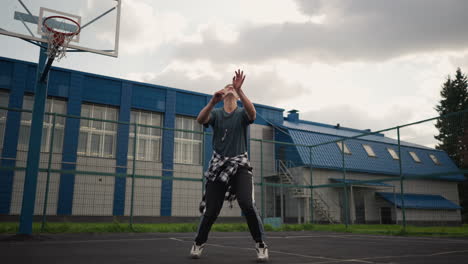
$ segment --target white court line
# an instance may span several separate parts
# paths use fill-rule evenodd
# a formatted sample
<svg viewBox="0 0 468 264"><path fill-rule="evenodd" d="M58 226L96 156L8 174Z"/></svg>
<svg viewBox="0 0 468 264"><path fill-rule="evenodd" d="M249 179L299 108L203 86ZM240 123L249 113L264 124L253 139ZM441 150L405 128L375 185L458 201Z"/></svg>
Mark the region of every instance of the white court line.
<svg viewBox="0 0 468 264"><path fill-rule="evenodd" d="M300 263L296 263L299 264L327 264L332 263L349 262L362 262L362 259L345 259L347 260L338 261L330 261L316 262ZM387 262L384 264L393 264L396 262ZM366 263L371 263L375 264L378 262L368 262Z"/></svg>
<svg viewBox="0 0 468 264"><path fill-rule="evenodd" d="M308 238L323 237L344 238L357 239L361 238L376 239L380 240L383 238L387 239L402 240L410 241L425 242L445 242L464 243L468 243L468 240L458 239L450 239L435 237L409 237L387 236L376 236L354 235L329 235L319 236L313 235L307 236L289 236L283 237L288 239L295 238ZM421 240L425 240L426 241L421 241Z"/></svg>
<svg viewBox="0 0 468 264"><path fill-rule="evenodd" d="M364 260L372 260L388 258L398 258L417 257L427 257L434 256L451 254L468 252L468 250L461 250L457 251L452 251L440 252L428 254L411 254L407 255L387 256L371 257L363 258L359 258L355 259L355 261ZM314 262L309 264L322 264L335 263L340 261L325 261L323 262Z"/></svg>
<svg viewBox="0 0 468 264"><path fill-rule="evenodd" d="M426 242L443 242L464 243L468 243L468 240L460 239L453 239L434 237L408 237L388 236L371 236L358 235L354 236L346 236L352 238L356 238L363 237L361 238L381 239L383 238L388 239L392 239L401 241L405 241Z"/></svg>
<svg viewBox="0 0 468 264"><path fill-rule="evenodd" d="M364 261L361 259L344 259L342 260L326 261L316 262L298 263L296 264L323 264L334 263L351 262L362 262ZM376 262L364 262L365 263L369 263L376 264ZM388 263L385 264L392 264L392 262Z"/></svg>
<svg viewBox="0 0 468 264"><path fill-rule="evenodd" d="M446 239L432 238L410 237L412 238L405 237L383 236L374 236L352 235L308 235L310 236L304 235L306 236L267 236L268 239L283 239L306 238L343 238L358 239L361 237L370 239L375 240L380 240L384 238L388 239L389 238L397 240L404 240L422 242L450 242L467 243L468 240ZM171 239L179 238L184 239L193 239L195 236L185 236L183 237L177 237L173 238L169 237L145 238L132 238L110 239L83 240L65 241L41 241L41 244L64 244L87 243L112 242L141 241L151 241ZM217 238L222 239L245 239L250 237L248 236L224 236L216 237L212 236L211 239ZM12 241L8 243L15 244L24 244L24 241ZM420 241L422 240L429 240L427 241Z"/></svg>
<svg viewBox="0 0 468 264"><path fill-rule="evenodd" d="M460 239L454 239L434 237L401 237L397 236L367 235L345 235L331 234L329 235L313 235L291 236L267 236L267 239L283 239L306 238L347 238L354 239L363 238L367 238L375 240L380 240L383 238L388 239L392 239L402 241L407 240L405 241L430 242L447 242L464 243L468 243L468 240ZM210 236L210 239L214 238L221 239L225 238L232 239L242 239L251 237L246 235L247 236ZM178 238L193 239L194 236L189 237L185 236L183 237L176 237ZM426 241L420 241L424 239Z"/></svg>
<svg viewBox="0 0 468 264"><path fill-rule="evenodd" d="M468 252L468 250L461 250L457 251L453 251L441 252L432 254L432 256L442 255L449 254L457 253Z"/></svg>
<svg viewBox="0 0 468 264"><path fill-rule="evenodd" d="M435 240L439 241L443 240L445 241L468 242L468 240L464 240L463 238L459 239L455 239L440 237L426 237L410 236L412 237L404 236L382 235L372 235L358 234L355 234L351 235L344 235L342 236L357 237L365 237L384 238L404 239L413 240Z"/></svg>
<svg viewBox="0 0 468 264"><path fill-rule="evenodd" d="M371 263L375 263L373 262L364 260L354 259L341 259L331 258L320 256L315 256L299 254L287 252L273 250L269 250L269 252L274 253L299 257L319 259L328 260L331 262L351 262ZM207 243L206 245L217 247L228 248L242 249L243 250L255 251L255 249L251 248L247 248L231 246L228 246L216 244ZM177 238L169 238L172 240L183 242L194 243L191 241L187 241Z"/></svg>
<svg viewBox="0 0 468 264"><path fill-rule="evenodd" d="M365 260L370 259L392 258L396 258L413 257L426 257L442 255L454 254L459 253L463 253L468 252L468 250L460 250L456 251L451 251L439 252L427 254L411 254L407 255L389 256L371 257L365 258L361 258Z"/></svg>
<svg viewBox="0 0 468 264"><path fill-rule="evenodd" d="M440 252L429 254L414 254L408 255L388 256L373 257L363 258L354 259L342 260L348 262L353 261L357 261L359 262L365 260L372 260L386 258L396 258L417 257L427 257L434 256L451 254L468 252L468 250L461 250L457 251L452 251ZM325 264L341 262L338 260L336 261L325 261L321 262L303 263L304 264ZM373 263L375 262L370 262Z"/></svg>
<svg viewBox="0 0 468 264"><path fill-rule="evenodd" d="M468 243L468 240L456 239L448 239L428 237L407 237L389 236L357 235L313 235L291 236L267 236L267 240L270 239L286 239L317 238L333 238L355 240L366 241L366 243L378 243L376 244L384 243L381 239L394 239L389 242L395 242L404 241L422 243L436 244L440 242L460 243L461 244ZM231 239L247 239L251 237L247 236L234 236L224 237L214 236L210 236L210 239L222 239L226 238ZM180 238L189 239L193 239L193 237L177 237Z"/></svg>
<svg viewBox="0 0 468 264"><path fill-rule="evenodd" d="M247 235L243 236L209 236L210 239L222 239L226 238L231 239L238 239L251 238L251 236L250 235ZM193 236L189 236L191 237L185 236L180 236L182 237L176 236L178 237L172 237L175 238L192 239L196 238L195 237L195 235ZM268 240L270 238L278 239L282 239L286 237L283 236L267 236Z"/></svg>
<svg viewBox="0 0 468 264"><path fill-rule="evenodd" d="M363 239L372 240L376 240L380 241L384 238L385 239L393 239L397 241L412 241L422 243L446 242L459 243L468 243L468 240L458 239L447 239L435 237L409 237L387 236L377 236L355 235L305 235L301 236L267 236L267 240L270 239L279 239L312 238L341 238L357 240L365 240ZM242 236L222 237L218 237L210 236L210 238L217 238L221 239L226 238L232 239L249 238L249 236ZM179 237L182 238L192 239L194 237Z"/></svg>

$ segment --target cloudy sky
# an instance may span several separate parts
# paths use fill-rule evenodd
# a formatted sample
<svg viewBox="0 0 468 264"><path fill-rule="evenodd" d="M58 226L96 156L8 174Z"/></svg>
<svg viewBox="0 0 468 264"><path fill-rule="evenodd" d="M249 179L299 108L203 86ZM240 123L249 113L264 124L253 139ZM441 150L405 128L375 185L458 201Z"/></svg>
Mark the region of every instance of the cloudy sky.
<svg viewBox="0 0 468 264"><path fill-rule="evenodd" d="M449 74L453 75L458 66L466 73L468 69L468 36L466 28L468 24L468 1L464 0L233 0L178 0L166 1L144 0L123 0L119 59L91 54L73 54L53 65L68 68L206 93L211 93L228 83L236 69L243 69L247 76L244 86L245 93L255 102L286 109L298 109L302 119L357 128L376 130L436 116L434 108L440 98L441 85ZM0 56L37 62L38 49L30 44L16 39L0 36ZM426 145L434 145L432 137L436 132L430 123L403 130L405 139ZM87 9L97 8L100 3L84 0ZM106 28L95 27L102 33L102 39L106 39ZM42 0L49 4L60 1Z"/></svg>

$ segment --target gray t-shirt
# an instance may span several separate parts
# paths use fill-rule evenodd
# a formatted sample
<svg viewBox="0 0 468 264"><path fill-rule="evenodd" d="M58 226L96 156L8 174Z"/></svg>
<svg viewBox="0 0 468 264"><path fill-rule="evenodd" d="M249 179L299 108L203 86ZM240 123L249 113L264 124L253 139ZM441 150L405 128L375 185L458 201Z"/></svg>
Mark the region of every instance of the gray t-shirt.
<svg viewBox="0 0 468 264"><path fill-rule="evenodd" d="M213 149L219 154L228 157L233 157L247 152L247 128L254 121L250 121L248 116L244 108L238 107L230 113L228 113L222 107L211 110L209 122L205 126L211 125L213 128L213 142L212 140Z"/></svg>

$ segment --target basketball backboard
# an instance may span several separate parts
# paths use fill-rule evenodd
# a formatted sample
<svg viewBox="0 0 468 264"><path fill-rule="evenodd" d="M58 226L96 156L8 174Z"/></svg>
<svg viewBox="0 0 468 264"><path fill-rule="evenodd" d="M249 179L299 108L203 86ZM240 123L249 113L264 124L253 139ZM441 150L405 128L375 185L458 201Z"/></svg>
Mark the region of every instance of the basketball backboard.
<svg viewBox="0 0 468 264"><path fill-rule="evenodd" d="M71 1L55 0L2 0L0 11L0 35L5 35L19 38L43 45L47 44L46 33L41 23L49 16L60 16L69 18L75 21L81 26L81 30L79 34L73 38L68 46L70 51L75 51L90 52L98 54L116 57L118 56L121 0L75 0ZM68 27L71 32L76 25L70 23L65 25L62 23L56 27Z"/></svg>

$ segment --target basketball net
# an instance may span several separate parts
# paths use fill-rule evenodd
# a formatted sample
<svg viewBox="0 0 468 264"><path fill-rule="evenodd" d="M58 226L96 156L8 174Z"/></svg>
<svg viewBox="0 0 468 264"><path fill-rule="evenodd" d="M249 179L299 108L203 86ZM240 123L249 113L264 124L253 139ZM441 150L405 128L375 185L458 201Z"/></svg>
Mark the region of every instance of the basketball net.
<svg viewBox="0 0 468 264"><path fill-rule="evenodd" d="M66 56L66 52L68 48L69 43L74 36L66 36L62 34L58 34L53 32L47 32L46 36L48 40L48 46L47 53L49 58L53 58L54 56L57 61Z"/></svg>
<svg viewBox="0 0 468 264"><path fill-rule="evenodd" d="M48 41L48 46L47 53L49 58L54 58L58 61L65 56L70 42L76 35L80 33L80 25L75 21L69 18L58 16L52 16L46 18L43 23L44 27L44 32L46 37ZM56 20L61 19L60 25L65 25L66 21L74 23L76 26L76 31L68 31L63 27L54 28L48 25L48 21Z"/></svg>

